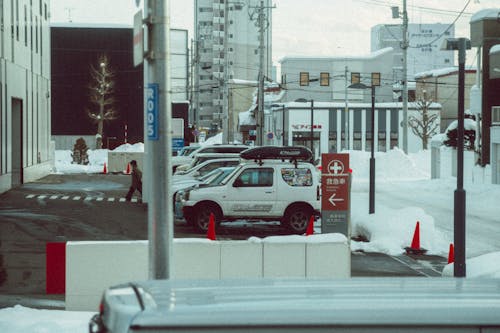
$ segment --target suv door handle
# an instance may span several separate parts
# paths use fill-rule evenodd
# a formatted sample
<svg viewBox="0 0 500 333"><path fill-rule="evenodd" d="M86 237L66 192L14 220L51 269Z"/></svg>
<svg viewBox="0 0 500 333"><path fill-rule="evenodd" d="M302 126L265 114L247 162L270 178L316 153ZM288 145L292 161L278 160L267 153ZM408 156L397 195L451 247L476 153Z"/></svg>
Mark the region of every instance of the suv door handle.
<svg viewBox="0 0 500 333"><path fill-rule="evenodd" d="M270 191L265 191L265 193L273 193L275 191L272 190Z"/></svg>

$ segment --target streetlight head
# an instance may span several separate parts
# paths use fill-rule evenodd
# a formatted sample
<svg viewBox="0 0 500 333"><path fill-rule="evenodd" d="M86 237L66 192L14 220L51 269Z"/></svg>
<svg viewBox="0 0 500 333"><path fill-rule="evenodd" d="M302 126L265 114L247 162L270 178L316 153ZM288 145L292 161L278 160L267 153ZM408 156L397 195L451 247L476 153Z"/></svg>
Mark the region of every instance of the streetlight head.
<svg viewBox="0 0 500 333"><path fill-rule="evenodd" d="M348 86L348 88L355 89L367 89L371 88L371 87L364 84L365 83L357 82L359 83L355 83Z"/></svg>
<svg viewBox="0 0 500 333"><path fill-rule="evenodd" d="M442 47L441 45L441 50L460 50L462 41L464 43L465 49L471 49L471 43L469 39L465 38L448 38L443 41Z"/></svg>

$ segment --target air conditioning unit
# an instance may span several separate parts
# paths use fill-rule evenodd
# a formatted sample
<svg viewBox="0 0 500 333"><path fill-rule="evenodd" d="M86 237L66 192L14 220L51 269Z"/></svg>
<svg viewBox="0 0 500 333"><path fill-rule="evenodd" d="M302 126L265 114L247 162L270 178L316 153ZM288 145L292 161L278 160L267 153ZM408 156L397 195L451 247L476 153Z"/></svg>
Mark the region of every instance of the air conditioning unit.
<svg viewBox="0 0 500 333"><path fill-rule="evenodd" d="M492 106L491 123L492 126L500 126L500 106Z"/></svg>

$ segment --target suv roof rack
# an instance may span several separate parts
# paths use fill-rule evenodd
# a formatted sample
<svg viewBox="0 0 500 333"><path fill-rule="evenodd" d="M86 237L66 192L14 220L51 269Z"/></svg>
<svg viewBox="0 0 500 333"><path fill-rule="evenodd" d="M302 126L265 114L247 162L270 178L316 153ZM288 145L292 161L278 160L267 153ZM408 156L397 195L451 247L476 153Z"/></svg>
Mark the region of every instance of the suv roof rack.
<svg viewBox="0 0 500 333"><path fill-rule="evenodd" d="M250 148L245 150L240 153L241 158L249 160L253 160L257 161L262 164L262 160L267 159L276 159L284 161L289 160L296 163L300 160L301 161L313 162L313 156L311 150L305 147L299 146L262 146L260 147L256 147Z"/></svg>

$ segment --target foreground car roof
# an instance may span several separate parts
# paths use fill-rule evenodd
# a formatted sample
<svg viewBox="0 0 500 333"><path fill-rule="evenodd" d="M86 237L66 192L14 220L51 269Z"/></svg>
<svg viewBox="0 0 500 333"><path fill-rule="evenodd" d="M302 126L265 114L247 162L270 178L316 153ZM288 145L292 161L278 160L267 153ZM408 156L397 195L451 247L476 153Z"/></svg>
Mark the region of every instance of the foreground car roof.
<svg viewBox="0 0 500 333"><path fill-rule="evenodd" d="M355 278L346 280L274 280L174 281L145 281L133 285L137 293L130 296L140 295L140 302L145 308L131 320L130 327L139 330L148 328L225 327L255 328L311 326L333 327L340 326L463 326L477 325L500 326L500 280L437 278ZM125 302L122 296L117 303Z"/></svg>

